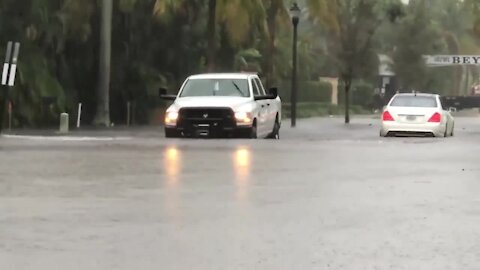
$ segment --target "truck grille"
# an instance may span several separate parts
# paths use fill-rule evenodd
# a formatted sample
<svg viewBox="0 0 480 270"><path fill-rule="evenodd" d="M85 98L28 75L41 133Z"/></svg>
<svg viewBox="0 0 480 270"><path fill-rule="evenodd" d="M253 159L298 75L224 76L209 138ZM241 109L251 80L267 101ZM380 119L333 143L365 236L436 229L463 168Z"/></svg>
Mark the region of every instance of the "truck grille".
<svg viewBox="0 0 480 270"><path fill-rule="evenodd" d="M222 133L233 130L236 126L236 123L233 110L230 108L210 108L206 107L204 108L184 108L179 110L179 118L177 126L180 129L187 135L195 135L198 133L207 133L211 136L218 136Z"/></svg>
<svg viewBox="0 0 480 270"><path fill-rule="evenodd" d="M233 111L229 108L184 108L186 109L181 109L179 113L181 119L196 119L201 120L222 119L229 119L233 118Z"/></svg>

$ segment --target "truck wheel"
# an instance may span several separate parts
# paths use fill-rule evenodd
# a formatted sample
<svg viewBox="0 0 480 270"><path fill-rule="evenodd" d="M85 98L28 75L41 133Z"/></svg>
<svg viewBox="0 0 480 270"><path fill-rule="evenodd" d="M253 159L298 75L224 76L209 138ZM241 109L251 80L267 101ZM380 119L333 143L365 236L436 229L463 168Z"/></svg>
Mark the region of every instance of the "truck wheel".
<svg viewBox="0 0 480 270"><path fill-rule="evenodd" d="M165 132L165 137L168 138L178 138L179 136L179 134L177 130L173 129L167 129L166 127Z"/></svg>
<svg viewBox="0 0 480 270"><path fill-rule="evenodd" d="M276 139L276 140L280 139L280 124L278 120L278 115L277 118L276 118L272 133L266 138L271 139Z"/></svg>
<svg viewBox="0 0 480 270"><path fill-rule="evenodd" d="M252 127L248 128L243 128L237 132L235 133L238 138L247 139L256 139L257 137L257 127L256 120L254 120Z"/></svg>
<svg viewBox="0 0 480 270"><path fill-rule="evenodd" d="M254 121L252 126L249 131L250 131L249 138L252 139L257 139L257 126L256 121Z"/></svg>

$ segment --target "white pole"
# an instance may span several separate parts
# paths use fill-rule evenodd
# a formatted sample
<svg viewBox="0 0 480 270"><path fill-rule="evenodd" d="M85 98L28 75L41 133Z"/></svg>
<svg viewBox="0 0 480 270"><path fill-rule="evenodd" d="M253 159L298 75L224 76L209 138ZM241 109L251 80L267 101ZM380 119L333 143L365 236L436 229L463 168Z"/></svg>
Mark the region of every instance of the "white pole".
<svg viewBox="0 0 480 270"><path fill-rule="evenodd" d="M7 85L8 79L9 69L10 65L7 63L5 63L3 68L2 79L2 85Z"/></svg>
<svg viewBox="0 0 480 270"><path fill-rule="evenodd" d="M11 66L9 80L8 85L10 86L14 86L15 82L16 74L17 65L16 64L12 64Z"/></svg>
<svg viewBox="0 0 480 270"><path fill-rule="evenodd" d="M82 109L82 103L79 103L78 107L77 122L77 128L80 128L81 117Z"/></svg>
<svg viewBox="0 0 480 270"><path fill-rule="evenodd" d="M10 70L9 80L8 85L10 86L14 86L15 82L16 72L18 59L19 55L20 47L20 43L16 42L14 45L13 53L12 64Z"/></svg>
<svg viewBox="0 0 480 270"><path fill-rule="evenodd" d="M13 46L13 42L9 41L11 42L8 42L7 47L5 60L3 68L2 79L2 85L7 85L8 83L8 78L10 66L11 57L12 53Z"/></svg>

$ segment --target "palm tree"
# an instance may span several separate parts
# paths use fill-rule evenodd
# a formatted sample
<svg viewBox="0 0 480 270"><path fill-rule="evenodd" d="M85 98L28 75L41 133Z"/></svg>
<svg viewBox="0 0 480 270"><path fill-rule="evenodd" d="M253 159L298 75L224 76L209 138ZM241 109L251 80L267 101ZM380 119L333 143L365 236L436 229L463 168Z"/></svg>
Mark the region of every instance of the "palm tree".
<svg viewBox="0 0 480 270"><path fill-rule="evenodd" d="M215 64L216 42L216 19L217 5L217 1L215 0L209 0L208 7L208 21L207 32L208 40L207 63L207 69L209 72L213 72L215 68Z"/></svg>
<svg viewBox="0 0 480 270"><path fill-rule="evenodd" d="M105 126L110 126L109 102L110 78L111 52L112 19L113 5L113 0L102 0L102 9L101 32L100 54L99 65L99 79L97 93L97 109L94 124Z"/></svg>
<svg viewBox="0 0 480 270"><path fill-rule="evenodd" d="M266 51L265 67L266 83L267 88L269 88L274 84L274 80L273 76L274 72L274 60L276 48L277 25L282 22L283 26L288 25L289 27L289 13L287 9L283 0L264 0L264 4L266 8L267 19L268 35L268 40L265 51Z"/></svg>
<svg viewBox="0 0 480 270"><path fill-rule="evenodd" d="M326 29L326 33L327 32L335 34L338 34L340 30L340 24L338 16L337 17L338 11L338 1L332 0L307 0L307 5L309 9L309 15L314 19L317 24Z"/></svg>
<svg viewBox="0 0 480 270"><path fill-rule="evenodd" d="M459 54L474 55L480 53L480 48L475 39L475 25L471 26L469 21L475 21L480 7L477 2L469 0L464 1L458 0L454 1L450 0L444 0L443 3L439 2L440 23L442 24L443 36L448 48L450 54ZM456 95L461 95L469 85L468 79L469 75L473 75L474 79L478 69L474 66L454 66L454 78L453 83ZM448 9L448 12L443 11Z"/></svg>
<svg viewBox="0 0 480 270"><path fill-rule="evenodd" d="M336 41L337 45L332 47L334 48L340 79L344 82L345 100L345 123L349 125L350 121L349 104L350 106L350 91L354 79L367 75L368 71L372 70L374 56L373 49L373 37L380 23L376 8L380 4L373 0L346 0L342 1L336 0L307 0L312 17L317 19L320 24L324 27L332 40Z"/></svg>
<svg viewBox="0 0 480 270"><path fill-rule="evenodd" d="M228 37L228 40L233 47L243 46L250 37L254 27L258 27L261 33L267 36L266 18L266 14L262 0L208 0L208 22L206 31L207 45L207 67L208 71L215 71L217 53L218 33L220 26L224 29ZM168 11L179 12L187 5L192 3L187 0L156 0L154 8L154 16L159 17L170 15Z"/></svg>

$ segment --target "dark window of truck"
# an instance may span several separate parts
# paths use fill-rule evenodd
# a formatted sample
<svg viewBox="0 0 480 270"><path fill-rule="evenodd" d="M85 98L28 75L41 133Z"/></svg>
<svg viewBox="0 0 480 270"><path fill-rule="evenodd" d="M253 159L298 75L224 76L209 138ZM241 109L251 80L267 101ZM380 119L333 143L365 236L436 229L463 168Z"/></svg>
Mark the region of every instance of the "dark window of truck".
<svg viewBox="0 0 480 270"><path fill-rule="evenodd" d="M266 95L265 89L264 89L262 84L260 80L257 78L254 79L256 83L260 93L260 95Z"/></svg>
<svg viewBox="0 0 480 270"><path fill-rule="evenodd" d="M256 96L260 96L262 95L259 89L259 88L256 83L254 79L253 78L251 82L252 82L253 95Z"/></svg>
<svg viewBox="0 0 480 270"><path fill-rule="evenodd" d="M198 97L215 96L248 97L250 96L247 79L189 79L186 83L179 97Z"/></svg>

